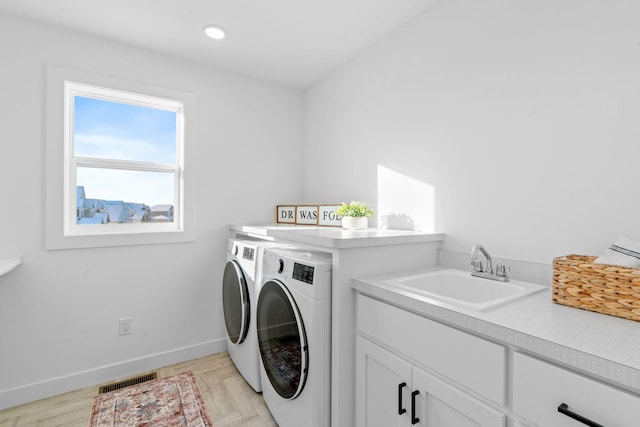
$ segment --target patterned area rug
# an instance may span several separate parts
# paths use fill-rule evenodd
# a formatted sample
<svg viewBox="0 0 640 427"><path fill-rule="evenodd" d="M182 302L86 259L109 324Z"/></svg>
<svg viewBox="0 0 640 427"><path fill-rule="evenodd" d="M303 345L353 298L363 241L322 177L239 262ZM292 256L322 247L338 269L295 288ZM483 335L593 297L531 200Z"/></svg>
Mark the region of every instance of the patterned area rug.
<svg viewBox="0 0 640 427"><path fill-rule="evenodd" d="M107 393L98 395L94 397L89 424L90 427L108 427L159 426L214 427L208 415L194 375L189 371L173 376L154 380Z"/></svg>

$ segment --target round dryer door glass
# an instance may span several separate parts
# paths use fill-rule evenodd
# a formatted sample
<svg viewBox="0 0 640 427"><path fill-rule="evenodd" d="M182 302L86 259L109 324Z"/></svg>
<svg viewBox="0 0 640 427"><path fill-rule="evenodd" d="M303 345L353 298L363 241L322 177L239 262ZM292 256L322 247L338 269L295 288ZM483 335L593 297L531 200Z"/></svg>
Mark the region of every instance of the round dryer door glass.
<svg viewBox="0 0 640 427"><path fill-rule="evenodd" d="M292 399L298 396L302 390L306 380L308 365L308 355L307 338L305 334L303 322L296 304L291 294L284 284L276 280L271 280L264 283L260 291L257 308L257 334L261 357L266 374L276 392L283 398Z"/></svg>
<svg viewBox="0 0 640 427"><path fill-rule="evenodd" d="M225 267L223 278L223 307L225 323L228 336L232 343L237 344L243 342L247 334L250 319L249 302L247 283L242 270L238 263L234 261L228 261Z"/></svg>

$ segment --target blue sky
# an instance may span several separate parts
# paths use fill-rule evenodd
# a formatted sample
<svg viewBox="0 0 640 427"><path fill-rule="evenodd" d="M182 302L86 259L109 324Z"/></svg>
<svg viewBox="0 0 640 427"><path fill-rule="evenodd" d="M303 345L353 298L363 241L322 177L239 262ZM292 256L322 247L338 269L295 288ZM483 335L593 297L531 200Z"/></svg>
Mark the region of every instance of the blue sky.
<svg viewBox="0 0 640 427"><path fill-rule="evenodd" d="M176 113L174 112L76 96L74 106L74 155L79 156L108 158L113 159L147 161L159 163L176 163ZM144 203L150 206L157 204L173 204L172 175L152 172L133 172L117 170L104 170L89 168L78 168L77 184L85 187L86 197L92 198Z"/></svg>

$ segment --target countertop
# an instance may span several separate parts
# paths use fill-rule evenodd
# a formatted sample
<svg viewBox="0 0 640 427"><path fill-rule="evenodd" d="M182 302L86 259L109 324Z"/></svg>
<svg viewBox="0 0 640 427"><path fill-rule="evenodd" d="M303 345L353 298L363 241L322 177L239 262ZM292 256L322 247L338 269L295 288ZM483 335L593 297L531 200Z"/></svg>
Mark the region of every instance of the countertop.
<svg viewBox="0 0 640 427"><path fill-rule="evenodd" d="M17 257L13 258L0 258L0 276L1 276L8 273L13 270L17 267L22 263L22 259L20 257Z"/></svg>
<svg viewBox="0 0 640 427"><path fill-rule="evenodd" d="M270 237L298 243L321 246L329 248L350 248L412 243L435 242L443 240L443 234L412 231L371 228L364 230L347 230L337 227L324 227L276 224L274 225L230 225L231 231L262 237Z"/></svg>
<svg viewBox="0 0 640 427"><path fill-rule="evenodd" d="M616 384L640 394L640 322L633 321L602 314L556 304L552 302L550 286L545 290L484 312L468 310L445 304L429 298L396 288L384 281L402 276L441 269L446 267L435 267L418 270L352 279L352 287L357 291L439 321L538 355L543 358Z"/></svg>

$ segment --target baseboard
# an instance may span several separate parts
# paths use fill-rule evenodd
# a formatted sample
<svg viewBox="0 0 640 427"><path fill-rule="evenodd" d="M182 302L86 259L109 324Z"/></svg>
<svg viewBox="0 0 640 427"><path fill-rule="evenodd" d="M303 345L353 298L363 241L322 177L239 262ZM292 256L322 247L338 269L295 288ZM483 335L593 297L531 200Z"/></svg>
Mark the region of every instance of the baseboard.
<svg viewBox="0 0 640 427"><path fill-rule="evenodd" d="M103 366L92 369L23 386L17 388L0 391L0 410L83 388L101 384L178 363L202 357L227 350L227 338L176 349L125 361L111 365Z"/></svg>

